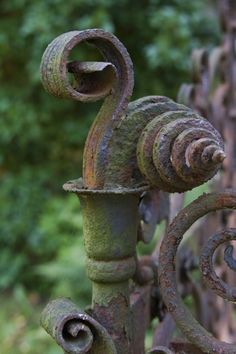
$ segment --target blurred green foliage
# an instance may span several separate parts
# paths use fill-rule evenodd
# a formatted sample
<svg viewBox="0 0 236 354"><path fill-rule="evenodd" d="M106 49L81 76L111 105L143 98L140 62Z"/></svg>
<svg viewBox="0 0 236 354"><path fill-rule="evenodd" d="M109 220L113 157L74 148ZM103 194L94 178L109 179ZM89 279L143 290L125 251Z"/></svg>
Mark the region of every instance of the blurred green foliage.
<svg viewBox="0 0 236 354"><path fill-rule="evenodd" d="M13 293L10 299L9 298L1 299L1 305L2 303L0 314L0 321L1 329L0 333L1 353L6 354L62 354L62 350L57 345L46 333L39 325L39 311L42 311L42 306L36 305L38 301L38 297L36 293L31 293L29 296L22 287L18 285L14 289Z"/></svg>
<svg viewBox="0 0 236 354"><path fill-rule="evenodd" d="M75 196L67 195L62 192L61 185L67 180L79 177L81 173L82 153L85 137L100 105L94 104L85 105L70 101L60 100L45 93L40 82L39 67L43 52L49 42L61 33L75 29L100 28L113 32L126 46L134 63L136 83L133 98L153 94L162 94L175 98L181 82L188 80L191 49L210 43L215 43L219 35L216 19L211 7L203 0L194 1L184 0L151 0L145 1L119 0L43 0L13 0L1 2L0 21L0 147L0 246L1 250L0 265L0 289L7 291L16 288L21 284L30 291L36 291L43 297L58 295L79 297L82 304L88 302L89 285L84 272L84 256L82 236L82 223L79 204ZM73 54L81 60L91 58L97 54L83 46Z"/></svg>

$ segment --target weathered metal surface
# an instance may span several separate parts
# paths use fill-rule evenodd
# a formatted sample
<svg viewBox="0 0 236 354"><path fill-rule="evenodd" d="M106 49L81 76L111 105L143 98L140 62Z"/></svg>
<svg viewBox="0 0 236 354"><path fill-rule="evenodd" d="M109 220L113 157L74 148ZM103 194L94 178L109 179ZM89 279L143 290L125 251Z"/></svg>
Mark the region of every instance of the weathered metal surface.
<svg viewBox="0 0 236 354"><path fill-rule="evenodd" d="M155 189L150 191L142 193L139 205L140 226L138 232L138 240L148 244L152 239L154 235L156 229L156 225L160 223L160 222L164 220L168 221L169 217L169 208L170 206L168 193L162 192L157 189Z"/></svg>
<svg viewBox="0 0 236 354"><path fill-rule="evenodd" d="M151 306L151 284L147 285L149 286L137 287L131 292L130 299L132 314L133 340L133 354L141 354L145 352L145 346L144 348L145 341L145 337L147 329L151 321L151 314L150 310Z"/></svg>
<svg viewBox="0 0 236 354"><path fill-rule="evenodd" d="M213 255L217 248L222 244L228 242L226 241L231 241L236 240L236 229L226 229L209 238L205 246L202 251L201 256L200 268L203 276L203 280L207 283L210 288L220 296L230 301L235 302L236 300L236 289L230 287L223 281L217 276L213 268ZM234 260L231 253L227 255L227 264L233 269L232 263Z"/></svg>
<svg viewBox="0 0 236 354"><path fill-rule="evenodd" d="M206 194L196 200L182 210L169 226L166 237L164 239L161 247L159 269L159 277L162 296L168 310L174 318L178 326L182 331L190 342L194 344L204 352L208 353L235 354L236 350L235 345L224 343L212 337L193 317L189 310L184 306L177 289L176 276L176 268L175 261L177 250L184 234L195 221L209 212L227 208L236 209L236 193L233 191L226 191L226 192L211 194ZM234 297L229 295L234 289L227 290L227 297L222 289L222 283L217 277L209 279L209 274L215 274L209 266L209 261L206 265L203 257L202 264L202 273L206 281L214 290L217 289L217 293L233 301ZM213 247L211 244L205 249L210 250L210 255L212 258L212 253L217 244L214 245L215 237L213 240ZM235 233L226 232L226 239L234 239ZM219 240L219 236L215 238Z"/></svg>
<svg viewBox="0 0 236 354"><path fill-rule="evenodd" d="M180 193L193 188L212 178L218 171L225 157L222 138L215 128L205 119L185 106L162 96L148 96L137 100L128 104L133 88L133 72L131 59L123 44L113 35L99 29L81 31L71 31L56 38L47 48L42 59L41 70L42 80L46 90L56 96L86 102L104 99L103 104L89 132L85 147L83 167L83 179L68 182L64 186L65 190L76 193L81 202L84 224L84 240L87 257L87 274L92 282L92 302L89 316L80 312L69 302L65 300L50 303L44 312L42 321L45 328L67 353L92 353L143 354L145 333L153 318L159 317L160 327L155 330L152 353L178 353L178 349L171 347L171 339L175 326L168 316L172 315L189 340L196 345L183 343L181 350L199 347L199 336L203 333L204 348L230 348L232 354L232 346L222 345L212 338L190 317L187 326L182 316L188 314L177 295L174 280L175 268L172 262L175 256L175 249L183 236L178 234L188 222L188 216L183 210L169 228L159 255L159 245L150 256L137 257L136 247L138 240L148 244L153 238L156 224L163 220L168 223L170 217L169 196L160 191ZM202 302L198 290L189 274L192 268L191 258L188 252L186 257L180 257L179 278L182 283L181 296L185 297L192 291L197 302ZM90 62L70 61L70 54L73 48L83 42L91 43L103 54L104 62ZM195 57L194 80L202 80L205 92L208 88L206 79L207 75L205 53L200 51ZM207 112L207 107L199 95L199 106L204 107L201 112ZM174 224L180 220L181 225L177 225L176 234L170 235ZM217 197L208 196L212 210ZM233 263L229 247L226 256L227 262ZM160 266L161 296L157 275ZM172 325L167 336L166 323ZM177 208L171 207L172 214L176 214ZM74 82L70 81L69 74L74 75ZM192 212L201 210L194 205ZM204 203L203 214L208 207ZM180 308L176 310L176 304L180 304ZM194 98L193 93L189 90L190 95Z"/></svg>
<svg viewBox="0 0 236 354"><path fill-rule="evenodd" d="M42 80L47 91L57 96L84 101L97 100L106 97L103 105L88 135L84 155L84 170L83 177L85 187L92 189L112 189L117 187L132 188L147 184L171 192L188 190L212 177L224 158L222 141L217 133L209 123L185 107L177 104L168 98L157 96L149 96L133 102L128 106L128 101L132 92L133 82L132 62L126 50L116 37L101 30L71 31L58 37L48 46L43 57L41 66ZM199 173L195 174L191 164L187 166L190 156L185 158L185 151L193 141L201 139L196 136L199 129L202 133L200 137L210 138L204 147L208 145L213 145L212 150L205 154L205 164L212 164L208 172L203 168L201 162L194 167L199 169ZM68 63L70 51L82 41L90 42L100 50L108 63L81 63L76 61ZM183 140L180 135L186 130L191 128L194 130L183 148ZM74 74L76 86L72 88L68 76L68 71ZM192 155L196 154L196 150L203 154L203 143L198 142ZM176 150L182 152L183 156L178 155L171 161L171 153ZM179 168L179 160L185 161L185 166ZM172 148L172 143L179 136L177 145ZM177 125L179 130L173 134ZM218 158L212 158L214 153Z"/></svg>
<svg viewBox="0 0 236 354"><path fill-rule="evenodd" d="M205 49L194 51L192 59L193 65L193 84L187 85L183 85L179 93L179 102L184 103L206 117L221 133L224 139L227 158L223 163L224 172L219 180L210 186L212 191L222 190L225 188L235 188L236 178L235 150L236 142L235 97L236 99L236 59L235 52L236 34L235 30L236 26L236 8L235 1L227 0L219 0L219 12L221 25L223 33L223 39L221 45L209 51ZM206 284L200 284L202 297L208 310L202 320L206 329L215 335L218 339L230 342L235 342L236 338L236 326L233 316L234 304L224 301L207 289ZM215 216L208 216L199 226L197 232L199 237L196 245L199 250L203 242L207 240L210 234L216 230L236 227L236 222L235 213L229 212L223 212ZM223 278L226 283L233 284L235 280L233 274L227 266L234 268L234 261L232 257L232 247L230 244L225 250L224 258L226 262L223 262L223 254L222 249L217 249L215 253L217 272Z"/></svg>
<svg viewBox="0 0 236 354"><path fill-rule="evenodd" d="M104 327L103 327L88 314L80 310L68 299L58 299L50 302L43 311L41 318L41 323L44 328L56 341L63 349L66 354L83 354L87 353L94 354L116 354L116 348L111 338Z"/></svg>
<svg viewBox="0 0 236 354"><path fill-rule="evenodd" d="M233 256L233 251L234 249L232 245L230 245L226 247L224 253L224 259L227 264L231 270L236 271L236 261Z"/></svg>
<svg viewBox="0 0 236 354"><path fill-rule="evenodd" d="M85 184L88 188L99 189L103 188L104 184L104 174L109 158L109 143L113 139L113 135L123 115L127 108L129 99L132 93L133 85L133 74L132 63L128 53L124 46L114 35L99 29L79 31L72 31L61 35L54 40L47 48L42 59L41 70L42 81L46 90L52 94L64 98L70 98L84 102L93 101L106 97L106 98L89 133L86 144L84 154L84 170L83 175ZM102 54L106 62L106 66L98 69L98 64L68 63L71 50L80 43L85 41L92 44L97 47ZM77 83L75 87L71 86L68 75L68 71L73 72ZM86 81L81 83L81 75L84 80L89 67L89 73L93 72L93 80Z"/></svg>
<svg viewBox="0 0 236 354"><path fill-rule="evenodd" d="M212 156L217 150L223 157L223 144L219 135L209 123L205 120L191 111L178 106L172 111L168 111L155 117L143 130L139 140L137 150L138 166L150 184L169 192L182 192L193 188L211 178L216 172L219 167L220 161L213 161ZM202 156L206 147L214 144L215 150L208 154L206 163L208 170L203 167ZM199 139L203 138L211 138L206 143ZM197 154L200 155L198 160L195 158ZM188 134L187 139L184 134Z"/></svg>
<svg viewBox="0 0 236 354"><path fill-rule="evenodd" d="M152 343L154 348L161 346L164 347L169 347L171 341L176 327L175 323L173 319L169 313L166 313L165 317L164 318L158 325L155 331L153 338L153 343Z"/></svg>
<svg viewBox="0 0 236 354"><path fill-rule="evenodd" d="M194 345L181 339L178 338L171 342L170 347L173 351L176 354L203 354L203 352Z"/></svg>
<svg viewBox="0 0 236 354"><path fill-rule="evenodd" d="M133 344L133 334L129 293L129 280L133 277L135 270L135 251L137 240L138 218L138 209L140 194L139 190L122 191L114 193L111 191L92 191L84 189L78 185L76 190L75 183L65 185L68 191L72 185L72 190L76 192L80 199L83 213L85 250L87 255L87 275L91 279L93 284L92 299L92 314L102 325L106 327L109 333L115 342L118 353L133 353L132 342Z"/></svg>

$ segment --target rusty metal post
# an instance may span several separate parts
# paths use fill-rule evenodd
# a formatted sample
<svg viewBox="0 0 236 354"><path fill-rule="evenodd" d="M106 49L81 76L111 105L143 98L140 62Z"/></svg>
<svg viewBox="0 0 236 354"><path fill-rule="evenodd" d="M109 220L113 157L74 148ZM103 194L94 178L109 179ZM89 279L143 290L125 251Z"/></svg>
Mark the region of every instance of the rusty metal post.
<svg viewBox="0 0 236 354"><path fill-rule="evenodd" d="M134 258L137 240L138 222L139 222L138 209L141 190L116 190L112 191L104 190L85 190L78 182L74 181L63 186L66 190L75 192L80 198L82 208L84 225L84 234L85 248L87 256L87 275L91 280L93 285L92 290L92 308L91 313L105 328L109 328L109 332L115 343L118 353L133 353L133 344L132 321L130 302L129 280L134 276L136 266Z"/></svg>
<svg viewBox="0 0 236 354"><path fill-rule="evenodd" d="M83 101L93 101L104 98L104 102L89 132L84 151L83 170L83 179L67 182L63 189L77 194L81 202L84 224L84 238L87 257L87 273L93 284L91 308L86 316L73 305L56 302L46 308L42 317L42 324L64 349L66 353L143 354L145 330L152 318L156 316L161 307L153 306L153 302L162 303L157 282L157 274L158 260L155 255L139 260L136 253L137 241L150 242L155 230L155 223L162 218L169 219L165 212L161 213L162 205L168 205L168 198L160 193L160 190L170 193L189 190L212 178L217 172L225 157L221 136L209 122L188 108L162 96L148 96L129 103L133 87L133 72L131 59L122 43L113 35L102 30L73 31L66 33L56 38L47 48L42 59L41 69L42 81L46 90L55 96ZM72 49L83 41L93 44L103 54L104 62L90 62L70 61L69 56ZM64 329L65 319L82 319L85 323L68 323ZM170 353L170 350L160 346L155 352L163 352ZM73 74L75 81L72 86L67 73ZM87 344L81 349L80 335ZM133 328L140 330L140 341ZM164 197L164 204L159 203Z"/></svg>

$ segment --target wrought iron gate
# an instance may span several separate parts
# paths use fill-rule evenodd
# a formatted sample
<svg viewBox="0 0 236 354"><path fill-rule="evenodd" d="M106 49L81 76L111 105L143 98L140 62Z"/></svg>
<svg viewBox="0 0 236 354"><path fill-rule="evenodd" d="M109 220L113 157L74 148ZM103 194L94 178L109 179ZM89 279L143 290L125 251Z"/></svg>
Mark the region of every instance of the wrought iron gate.
<svg viewBox="0 0 236 354"><path fill-rule="evenodd" d="M89 132L84 151L83 178L68 182L63 186L65 190L77 194L81 202L84 222L84 239L87 258L86 269L93 286L91 307L85 311L79 309L68 299L58 299L49 303L42 314L42 325L67 354L91 353L108 354L144 354L145 333L152 320L157 318L158 322L153 337L153 348L147 353L220 353L225 354L236 353L236 345L220 341L222 334L218 323L224 326L225 335L230 342L235 336L232 313L232 304L236 299L236 290L228 285L236 268L232 245L228 244L224 252L225 263L219 259L218 246L236 239L235 216L229 211L205 218L192 232L199 235L194 247L201 253L200 260L201 280L198 285L191 273L199 267L193 252L185 245L180 245L184 235L195 221L211 212L236 208L236 191L224 188L234 188L235 173L236 63L236 2L228 0L220 0L220 14L225 41L209 55L206 50L198 50L193 53L193 84L181 86L177 103L163 96L148 96L129 103L133 87L133 73L132 62L124 46L115 36L100 29L68 32L59 36L47 47L42 60L41 70L43 85L48 92L56 96L86 102L104 99L103 104ZM71 49L83 42L89 42L103 54L104 62L82 62L69 60ZM183 192L190 190L214 177L221 168L225 157L222 135L224 139L227 156L219 175L211 185L212 193L205 194L183 209ZM166 219L167 227L161 240L149 256L138 257L136 247L138 242L148 243L152 240L156 225ZM197 321L182 300L192 293ZM223 230L209 237L211 231L223 226ZM218 301L218 295L231 302L224 304ZM214 271L215 264L220 266L221 276ZM74 83L68 78L68 72L74 76ZM212 291L206 290L205 283Z"/></svg>

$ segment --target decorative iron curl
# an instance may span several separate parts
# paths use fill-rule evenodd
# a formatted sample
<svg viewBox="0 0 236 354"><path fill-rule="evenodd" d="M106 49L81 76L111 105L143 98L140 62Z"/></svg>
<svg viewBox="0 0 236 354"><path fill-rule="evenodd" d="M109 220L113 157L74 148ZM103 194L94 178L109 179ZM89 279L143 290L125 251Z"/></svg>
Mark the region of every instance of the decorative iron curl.
<svg viewBox="0 0 236 354"><path fill-rule="evenodd" d="M120 41L113 35L100 29L91 29L82 31L72 31L59 36L51 42L45 51L41 64L41 76L44 87L49 93L62 98L69 98L84 102L95 101L106 98L89 133L85 147L83 172L85 186L92 189L99 188L103 188L104 182L104 172L109 159L108 155L109 151L108 146L114 131L127 108L129 99L132 93L133 87L133 71L132 62L126 49ZM76 61L70 62L69 57L72 49L82 42L86 42L95 46L102 54L104 58L105 62L84 62ZM71 85L68 73L74 73L75 82L75 86Z"/></svg>
<svg viewBox="0 0 236 354"><path fill-rule="evenodd" d="M177 251L184 234L195 221L206 214L210 212L222 209L236 209L236 191L229 190L222 193L205 194L193 202L181 211L169 226L166 237L164 239L161 246L159 264L159 278L162 296L168 310L175 320L178 326L182 331L190 342L194 344L205 353L236 354L236 345L221 342L216 339L201 326L193 317L189 310L185 307L177 289L176 272L175 260ZM230 288L218 278L212 268L212 256L217 246L226 241L232 240L236 240L236 229L228 229L212 237L204 248L201 261L201 268L203 276L206 281L215 292L230 301L235 301L235 289Z"/></svg>
<svg viewBox="0 0 236 354"><path fill-rule="evenodd" d="M189 109L185 109L173 111L168 111L154 118L144 129L140 137L137 150L138 164L141 171L151 185L168 192L183 192L191 189L207 181L215 175L225 157L223 150L223 142L218 132L214 129L210 123Z"/></svg>
<svg viewBox="0 0 236 354"><path fill-rule="evenodd" d="M202 273L203 279L214 292L225 299L232 302L236 302L236 288L231 288L223 281L217 276L213 268L213 255L217 247L226 242L236 240L236 229L228 228L212 236L208 241L203 250L201 254L200 268ZM233 249L232 245L228 245L225 250L224 258L227 264L231 269L235 271L235 261L232 254Z"/></svg>
<svg viewBox="0 0 236 354"><path fill-rule="evenodd" d="M62 348L65 352L65 354L84 354L88 353L95 354L106 353L117 354L114 344L111 338L104 327L102 327L99 323L86 313L78 309L69 299L63 298L51 301L44 310L41 316L41 323L44 328L55 340Z"/></svg>
<svg viewBox="0 0 236 354"><path fill-rule="evenodd" d="M47 48L42 59L41 70L42 81L45 89L54 95L64 98L70 98L82 101L93 101L106 98L90 131L86 142L84 154L83 179L85 188L94 189L135 188L146 185L155 188L170 192L182 192L190 189L208 180L216 173L224 158L223 145L221 138L214 128L205 120L189 109L165 97L159 96L148 96L128 104L133 87L133 73L132 62L124 46L115 36L99 29L80 31L73 31L63 34L55 39ZM95 45L104 57L105 62L91 62L69 61L69 56L72 49L80 43L85 41ZM73 87L67 73L74 73L75 83Z"/></svg>

